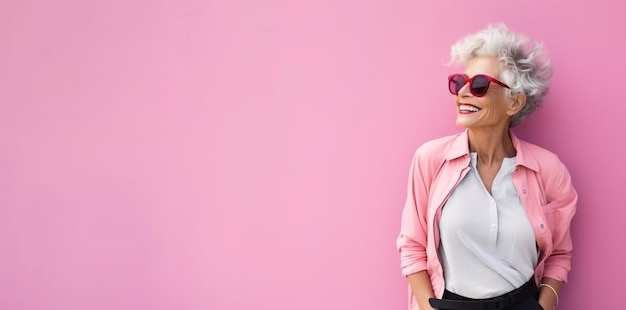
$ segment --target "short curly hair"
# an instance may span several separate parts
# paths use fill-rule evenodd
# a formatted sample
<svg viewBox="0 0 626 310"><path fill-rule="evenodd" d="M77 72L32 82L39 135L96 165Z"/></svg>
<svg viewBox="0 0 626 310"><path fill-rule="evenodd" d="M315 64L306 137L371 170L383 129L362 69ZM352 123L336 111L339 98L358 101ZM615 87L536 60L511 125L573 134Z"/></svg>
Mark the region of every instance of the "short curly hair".
<svg viewBox="0 0 626 310"><path fill-rule="evenodd" d="M510 127L518 125L539 107L545 94L548 90L552 72L551 62L542 44L530 41L526 36L511 32L502 22L475 33L467 36L456 42L451 48L451 59L450 64L459 65L465 65L473 58L479 56L496 56L502 65L500 79L506 84L510 86L506 93L507 98L511 98L520 93L526 95L526 104L520 111L511 118Z"/></svg>

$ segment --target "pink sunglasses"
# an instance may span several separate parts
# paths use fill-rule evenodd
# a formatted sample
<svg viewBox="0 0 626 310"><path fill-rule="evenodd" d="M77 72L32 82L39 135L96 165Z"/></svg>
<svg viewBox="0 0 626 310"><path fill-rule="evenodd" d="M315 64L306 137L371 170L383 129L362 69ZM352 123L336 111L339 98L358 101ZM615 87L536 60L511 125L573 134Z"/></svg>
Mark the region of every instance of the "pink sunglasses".
<svg viewBox="0 0 626 310"><path fill-rule="evenodd" d="M490 82L493 82L503 87L510 88L509 86L499 81L492 77L487 75L481 74L476 75L470 78L463 74L453 74L448 77L449 83L449 91L454 95L458 95L459 91L466 83L470 83L470 91L474 96L479 97L485 95L489 88Z"/></svg>

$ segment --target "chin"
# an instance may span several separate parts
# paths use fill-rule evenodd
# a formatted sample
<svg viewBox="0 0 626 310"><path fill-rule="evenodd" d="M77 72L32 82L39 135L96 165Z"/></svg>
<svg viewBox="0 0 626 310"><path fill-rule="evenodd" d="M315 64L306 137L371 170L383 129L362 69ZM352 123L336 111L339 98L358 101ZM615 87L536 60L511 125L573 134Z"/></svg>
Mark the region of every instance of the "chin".
<svg viewBox="0 0 626 310"><path fill-rule="evenodd" d="M467 128L465 129L472 127L472 124L466 121L461 120L457 119L456 122L457 127L463 128Z"/></svg>

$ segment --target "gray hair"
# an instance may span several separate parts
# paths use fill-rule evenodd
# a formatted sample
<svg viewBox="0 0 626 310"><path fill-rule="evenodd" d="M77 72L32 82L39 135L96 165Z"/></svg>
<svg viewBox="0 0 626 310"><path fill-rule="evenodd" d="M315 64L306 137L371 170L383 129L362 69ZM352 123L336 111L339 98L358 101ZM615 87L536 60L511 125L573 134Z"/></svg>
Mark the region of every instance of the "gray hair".
<svg viewBox="0 0 626 310"><path fill-rule="evenodd" d="M451 47L451 59L450 64L465 65L473 58L479 56L494 56L502 63L500 80L511 87L505 93L509 100L519 93L526 95L526 104L520 111L511 118L510 127L516 126L520 123L539 107L544 96L547 92L552 74L551 61L547 56L542 44L530 41L527 37L510 31L502 22L496 25L490 25L485 29L461 39Z"/></svg>

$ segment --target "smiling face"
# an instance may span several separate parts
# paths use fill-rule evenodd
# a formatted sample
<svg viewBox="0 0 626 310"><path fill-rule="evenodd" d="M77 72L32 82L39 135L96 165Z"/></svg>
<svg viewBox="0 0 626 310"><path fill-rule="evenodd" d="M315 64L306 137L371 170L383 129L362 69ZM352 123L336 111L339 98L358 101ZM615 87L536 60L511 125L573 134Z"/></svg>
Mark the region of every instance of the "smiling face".
<svg viewBox="0 0 626 310"><path fill-rule="evenodd" d="M460 89L455 97L458 112L456 122L457 126L470 129L485 128L497 128L508 129L508 124L511 116L518 112L524 104L523 98L518 97L511 99L506 99L506 88L495 83L491 82L487 91L482 97L476 97L470 91L470 86L468 82ZM500 62L496 57L478 56L469 61L466 66L465 75L471 78L478 74L485 74L500 80Z"/></svg>

